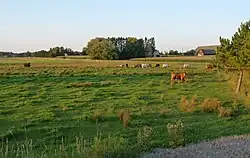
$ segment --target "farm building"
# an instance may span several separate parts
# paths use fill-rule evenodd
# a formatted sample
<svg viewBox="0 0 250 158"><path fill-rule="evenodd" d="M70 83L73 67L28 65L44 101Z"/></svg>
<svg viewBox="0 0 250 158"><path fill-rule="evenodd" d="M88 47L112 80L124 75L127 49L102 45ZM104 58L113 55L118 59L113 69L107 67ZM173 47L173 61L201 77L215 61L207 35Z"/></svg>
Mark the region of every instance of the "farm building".
<svg viewBox="0 0 250 158"><path fill-rule="evenodd" d="M195 49L197 56L211 55L215 55L217 50L217 48L221 45L211 45L209 46L200 46Z"/></svg>

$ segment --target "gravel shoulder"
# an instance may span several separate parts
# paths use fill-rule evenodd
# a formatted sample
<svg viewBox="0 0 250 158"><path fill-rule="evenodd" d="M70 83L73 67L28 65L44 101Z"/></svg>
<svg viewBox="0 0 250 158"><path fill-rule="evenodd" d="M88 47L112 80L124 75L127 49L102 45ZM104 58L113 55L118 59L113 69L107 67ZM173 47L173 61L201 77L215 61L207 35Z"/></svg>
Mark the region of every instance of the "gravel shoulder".
<svg viewBox="0 0 250 158"><path fill-rule="evenodd" d="M250 158L250 135L240 135L242 136L238 136L222 137L222 138L210 141L204 141L200 143L196 144L190 144L185 147L182 147L174 149L156 149L151 153L146 153L142 154L141 158Z"/></svg>

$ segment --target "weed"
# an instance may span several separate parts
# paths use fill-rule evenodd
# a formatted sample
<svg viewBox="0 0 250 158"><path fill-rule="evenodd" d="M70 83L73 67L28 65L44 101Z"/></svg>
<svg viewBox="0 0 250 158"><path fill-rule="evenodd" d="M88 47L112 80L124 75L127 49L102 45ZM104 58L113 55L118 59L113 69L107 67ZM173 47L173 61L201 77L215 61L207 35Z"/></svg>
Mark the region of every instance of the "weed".
<svg viewBox="0 0 250 158"><path fill-rule="evenodd" d="M233 109L229 108L221 107L218 108L219 112L219 117L228 117L232 116L233 112Z"/></svg>
<svg viewBox="0 0 250 158"><path fill-rule="evenodd" d="M127 128L128 126L129 121L131 118L129 113L128 110L126 110L122 109L121 111L120 109L118 116L119 114L119 118L122 122L123 121L124 128Z"/></svg>
<svg viewBox="0 0 250 158"><path fill-rule="evenodd" d="M212 99L206 98L201 105L202 110L205 112L218 112L218 108L221 106L221 102L220 100L216 98Z"/></svg>
<svg viewBox="0 0 250 158"><path fill-rule="evenodd" d="M170 147L174 148L177 147L184 145L184 126L181 120L179 120L173 123L168 123L167 127L169 139L169 143Z"/></svg>
<svg viewBox="0 0 250 158"><path fill-rule="evenodd" d="M144 151L148 149L150 145L152 132L152 127L146 126L144 126L143 129L139 129L139 131L137 135L137 145L139 148L144 150Z"/></svg>
<svg viewBox="0 0 250 158"><path fill-rule="evenodd" d="M179 105L181 111L188 112L194 112L196 109L196 104L197 106L196 99L194 96L190 102L188 101L186 96L183 96L181 99L180 103L180 107Z"/></svg>

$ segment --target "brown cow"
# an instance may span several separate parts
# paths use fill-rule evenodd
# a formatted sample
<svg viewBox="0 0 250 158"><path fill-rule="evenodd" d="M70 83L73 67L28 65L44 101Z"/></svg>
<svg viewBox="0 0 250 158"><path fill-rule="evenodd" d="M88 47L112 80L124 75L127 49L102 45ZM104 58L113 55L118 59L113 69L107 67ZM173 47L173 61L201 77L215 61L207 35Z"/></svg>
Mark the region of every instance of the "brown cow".
<svg viewBox="0 0 250 158"><path fill-rule="evenodd" d="M141 64L138 64L133 66L136 68L139 67L142 67Z"/></svg>
<svg viewBox="0 0 250 158"><path fill-rule="evenodd" d="M185 81L186 73L185 72L183 73L176 73L172 72L171 75L171 82L174 82L174 80L181 80L182 82Z"/></svg>

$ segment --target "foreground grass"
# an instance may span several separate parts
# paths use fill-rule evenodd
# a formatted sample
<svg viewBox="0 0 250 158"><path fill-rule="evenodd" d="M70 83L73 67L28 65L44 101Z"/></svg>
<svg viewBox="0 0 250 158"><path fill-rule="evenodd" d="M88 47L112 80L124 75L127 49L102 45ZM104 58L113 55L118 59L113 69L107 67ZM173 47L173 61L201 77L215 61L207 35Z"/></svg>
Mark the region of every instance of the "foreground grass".
<svg viewBox="0 0 250 158"><path fill-rule="evenodd" d="M2 142L0 149L0 153L1 157L16 157L16 155L23 157L117 157L137 157L140 152L157 147L173 147L169 142L173 140L167 125L180 119L183 123L185 128L183 135L185 144L231 135L248 133L250 129L249 122L250 116L246 110L238 115L229 119L221 118L215 113L211 113L199 111L189 112L182 112L178 106L183 95L190 99L195 96L200 104L205 98L218 98L224 107L233 107L232 95L228 89L228 82L217 78L217 74L213 72L207 73L203 73L200 68L186 70L188 73L188 79L187 83L177 83L170 86L170 70L159 68L150 69L124 68L79 68L37 67L26 69L21 67L5 65L1 70L5 70L9 73L2 72L0 78L1 82L0 101L0 134ZM131 117L128 128L124 128L123 124L119 119L117 115L121 109L127 109ZM240 104L236 106L241 108Z"/></svg>

